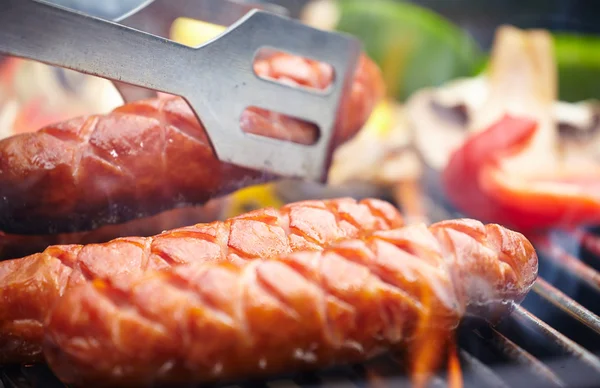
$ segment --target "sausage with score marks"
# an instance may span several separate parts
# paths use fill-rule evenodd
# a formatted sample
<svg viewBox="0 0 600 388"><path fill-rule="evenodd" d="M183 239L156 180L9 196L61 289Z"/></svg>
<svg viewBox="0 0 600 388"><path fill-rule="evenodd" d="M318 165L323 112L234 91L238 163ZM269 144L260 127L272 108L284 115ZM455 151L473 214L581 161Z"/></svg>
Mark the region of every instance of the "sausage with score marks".
<svg viewBox="0 0 600 388"><path fill-rule="evenodd" d="M96 385L125 387L185 383L227 381L328 366L332 364L362 361L386 349L405 349L419 339L419 327L425 315L427 327L452 331L465 313L489 318L503 315L524 298L537 277L537 257L533 247L524 236L496 225L465 219L426 225L409 226L342 241L320 251L300 251L238 265L228 262L197 262L163 271L150 271L139 277L126 276L85 282L66 291L50 314L47 322L44 351L51 368L63 382L85 386Z"/></svg>
<svg viewBox="0 0 600 388"><path fill-rule="evenodd" d="M274 177L219 161L215 155L203 128L183 98L169 96L161 98L131 103L118 108L109 114L83 117L46 127L36 132L19 134L0 141L0 231L9 234L42 234L69 233L98 228L104 225L122 223L132 219L153 215L172 208L205 203L209 199ZM337 121L334 143L339 144L357 132L366 121L384 91L381 73L371 60L363 55L358 64L350 91L343 100ZM255 63L255 70L259 75L288 83L316 88L325 88L333 77L330 68L314 61L279 53L261 59ZM248 109L241 117L240 125L245 132L301 143L311 143L317 135L312 125L286 116L259 109Z"/></svg>
<svg viewBox="0 0 600 388"><path fill-rule="evenodd" d="M403 225L403 220L398 211L389 203L375 199L366 199L359 202L349 198L341 198L324 201L304 201L286 205L279 210L267 208L247 213L222 222L195 225L167 231L153 237L137 237L119 238L103 244L51 246L41 253L18 259L0 262L0 363L15 362L31 362L41 359L41 339L43 335L43 322L50 308L68 288L81 282L118 276L134 276L151 269L160 270L192 262L204 262L223 261L240 263L257 258L268 258L299 250L320 250L341 239L354 238L379 230L388 230Z"/></svg>

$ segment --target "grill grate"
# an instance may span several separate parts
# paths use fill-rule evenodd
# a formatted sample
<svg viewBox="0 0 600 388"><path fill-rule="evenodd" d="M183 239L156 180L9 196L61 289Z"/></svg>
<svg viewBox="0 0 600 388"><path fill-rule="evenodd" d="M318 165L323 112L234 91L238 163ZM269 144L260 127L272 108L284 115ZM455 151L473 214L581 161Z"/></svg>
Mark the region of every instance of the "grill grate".
<svg viewBox="0 0 600 388"><path fill-rule="evenodd" d="M597 334L600 335L600 317L588 310L584 307L547 282L543 279L538 279L534 285L533 291L548 302L568 315L586 326L592 330Z"/></svg>

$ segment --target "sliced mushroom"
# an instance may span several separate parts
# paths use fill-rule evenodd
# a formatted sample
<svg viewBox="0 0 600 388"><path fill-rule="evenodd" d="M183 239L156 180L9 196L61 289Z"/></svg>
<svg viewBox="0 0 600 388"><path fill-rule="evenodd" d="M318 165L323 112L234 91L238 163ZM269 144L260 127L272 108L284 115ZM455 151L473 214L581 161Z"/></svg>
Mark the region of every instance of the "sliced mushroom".
<svg viewBox="0 0 600 388"><path fill-rule="evenodd" d="M560 145L560 151L563 157L568 162L574 158L578 158L583 157L587 158L591 157L600 163L600 103L595 101L586 101L575 104L560 102L554 105L555 115L557 118L557 129L561 140Z"/></svg>
<svg viewBox="0 0 600 388"><path fill-rule="evenodd" d="M424 89L414 94L408 101L406 105L406 114L413 136L415 147L425 163L436 170L442 170L447 163L451 152L461 145L468 133L468 128L474 111L479 107L480 103L487 95L486 79L482 76L470 79L461 79L453 81L442 88L436 89Z"/></svg>

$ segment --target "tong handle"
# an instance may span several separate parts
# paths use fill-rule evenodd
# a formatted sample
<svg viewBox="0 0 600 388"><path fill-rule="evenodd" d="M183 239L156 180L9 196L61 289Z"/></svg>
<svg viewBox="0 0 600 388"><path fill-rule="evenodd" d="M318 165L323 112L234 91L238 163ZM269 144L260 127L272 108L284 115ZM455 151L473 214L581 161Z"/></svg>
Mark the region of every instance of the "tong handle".
<svg viewBox="0 0 600 388"><path fill-rule="evenodd" d="M67 68L88 74L145 87L169 93L177 83L174 79L180 71L177 61L173 60L180 51L182 55L189 55L190 48L172 41L52 4L42 0L0 0L0 53L34 60L54 66Z"/></svg>

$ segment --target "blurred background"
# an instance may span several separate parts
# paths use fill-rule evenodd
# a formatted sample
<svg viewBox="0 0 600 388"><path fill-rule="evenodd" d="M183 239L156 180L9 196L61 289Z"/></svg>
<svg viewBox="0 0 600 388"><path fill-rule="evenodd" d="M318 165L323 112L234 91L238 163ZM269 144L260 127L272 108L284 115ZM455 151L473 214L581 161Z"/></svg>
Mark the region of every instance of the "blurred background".
<svg viewBox="0 0 600 388"><path fill-rule="evenodd" d="M468 50L471 43L464 40L474 39L476 49L484 52L490 49L496 29L499 25L508 24L521 28L544 28L556 33L563 49L572 53L574 49L580 54L579 67L589 71L592 66L591 61L600 63L600 52L588 39L584 42L590 49L581 49L581 42L566 41L565 35L577 34L592 35L600 33L600 25L597 21L600 13L600 2L585 0L388 0L383 3L411 3L430 11L431 15L425 14L416 15L411 9L397 8L394 16L390 15L383 15L388 6L377 1L360 1L358 7L343 4L358 3L352 0L341 0L336 2L343 12L348 9L348 15L336 28L350 32L363 39L370 54L378 57L379 52L388 48L382 42L381 34L397 36L393 33L419 33L422 41L431 40L422 44L422 49L428 51L441 48L434 39L429 39L427 31L436 30L440 33L450 35L440 39L449 42L454 39L467 47L457 47L453 54L460 57L459 49ZM79 10L101 17L110 19L119 17L146 2L145 0L49 0L53 3ZM399 90L400 95L405 97L413 91L430 83L436 84L458 76L468 76L479 69L478 56L474 56L462 64L458 58L453 63L445 62L446 68L438 67L439 74L419 74L419 78L431 78L431 82L425 83L420 79L413 82L415 87L408 85L408 90ZM258 3L267 2L282 5L289 9L292 17L301 18L303 9L312 1L306 0L251 0ZM352 14L363 11L371 15L376 24L385 20L385 25L376 26L368 24L369 18L365 16L365 20L351 20ZM580 95L561 87L561 92L567 100L581 100ZM585 99L590 97L591 91L580 91ZM581 78L589 78L586 73L581 73ZM570 79L566 79L564 83L570 83ZM589 84L588 89L596 88ZM578 61L571 58L570 63ZM415 68L421 68L419 63Z"/></svg>
<svg viewBox="0 0 600 388"><path fill-rule="evenodd" d="M555 30L591 33L600 33L600 25L597 21L600 5L597 1L581 0L395 0L410 2L430 9L449 19L471 33L483 47L488 47L491 43L495 26L506 23L512 24L524 28L540 27ZM105 0L101 2L93 0L51 0L51 2L90 13L107 18L113 18L142 4L145 0ZM303 8L310 0L272 0L268 2L282 5L288 8L293 16L299 16ZM266 0L252 0L257 3Z"/></svg>
<svg viewBox="0 0 600 388"><path fill-rule="evenodd" d="M600 63L600 51L588 39L584 42L590 49L581 49L582 43L567 39L572 34L594 35L600 33L600 24L597 20L600 13L600 2L587 0L390 0L383 2L412 3L432 12L432 15L417 15L413 12L398 8L396 16L384 15L382 11L386 6L369 0L360 2L359 10L372 14L376 24L385 19L386 25L380 26L368 26L361 18L360 22L363 26L357 26L355 21L342 21L342 25L336 27L354 34L364 40L370 55L378 56L375 46L381 51L387 49L382 43L381 34L416 32L426 36L426 30L436 29L441 33L448 33L447 41L465 39L462 35L474 40L476 48L485 52L491 48L496 28L501 25L508 24L521 28L541 28L549 30L557 34L561 47L571 54L574 50L581 55L577 81L588 77L592 61ZM51 2L106 18L115 18L143 4L146 0L106 0L101 2L93 0L51 0ZM466 63L444 63L445 69L437 66L438 74L419 74L413 86L407 85L408 90L398 90L400 96L406 97L415 90L431 84L438 84L458 76L468 76L480 69L476 54ZM286 7L290 12L292 17L301 18L303 9L312 1L306 0L251 0L258 3L265 2L278 4ZM581 90L577 93L561 86L562 99L573 101L593 97L591 90L597 86L593 85L578 85L588 90ZM423 44L422 49L428 51L441 48L432 42ZM568 78L560 78L566 84L571 84L572 69L560 69L570 73ZM345 4L357 3L352 0L339 0L337 5L343 9ZM453 31L445 25L447 20L459 31ZM431 82L425 82L421 78L428 78ZM571 57L570 63L578 61ZM422 68L418 63L413 68ZM444 18L439 20L431 20L437 17ZM368 28L376 30L368 32ZM557 55L561 55L559 47Z"/></svg>
<svg viewBox="0 0 600 388"><path fill-rule="evenodd" d="M553 203L538 206L540 220L557 208L566 209L565 218L539 225L544 234L529 233L540 255L540 279L514 318L499 329L480 329L474 337L470 330L459 346L489 366L509 362L524 367L526 374L502 373L502 380L513 384L499 385L474 380L472 386L541 386L597 386L600 376L600 310L600 229L590 222L600 220L599 190L600 172L600 16L599 0L270 0L289 9L292 17L319 28L343 31L360 38L368 55L381 67L388 93L358 135L335 152L327 185L293 181L282 181L240 190L227 197L214 199L210 205L157 216L152 223L144 220L96 234L42 238L35 244L26 236L0 236L0 257L14 257L15 247L42 251L49 243L98 242L124 235L150 235L168 229L203 221L226 218L256 208L313 198L349 197L377 197L389 200L401 208L408 222L441 220L466 216L481 219L482 209L466 190L478 179L456 170L452 173L465 184L445 187L440 178L449 168L449 156L469 142L472 134L489 130L477 120L490 113L482 107L487 99L504 110L533 115L546 124L542 130L552 140L520 162L490 194L475 186L474 191L502 207L537 189L536 180L553 183L565 192L578 195L555 195ZM36 130L44 126L83 114L106 113L123 102L109 81L14 58L5 58L0 63L0 138ZM55 3L107 19L115 19L145 2L141 0L50 0ZM173 27L170 38L183 44L198 45L220 30L188 20ZM500 213L501 220L485 219L510 226L527 222L518 210ZM539 362L565 355L585 363L571 368ZM598 205L593 209L569 208L569 202L579 195ZM579 376L591 376L593 385L577 384ZM544 105L543 113L528 109L527 103ZM527 29L545 29L543 34L533 34ZM521 169L535 172L525 177ZM501 29L508 24L518 29ZM539 162L552 159L554 165ZM542 75L538 68L551 70ZM515 107L514 101L525 103Z"/></svg>

